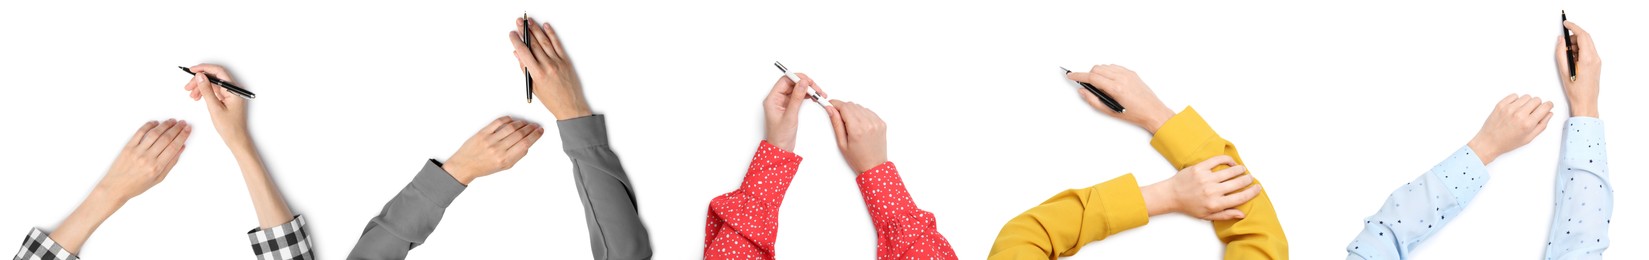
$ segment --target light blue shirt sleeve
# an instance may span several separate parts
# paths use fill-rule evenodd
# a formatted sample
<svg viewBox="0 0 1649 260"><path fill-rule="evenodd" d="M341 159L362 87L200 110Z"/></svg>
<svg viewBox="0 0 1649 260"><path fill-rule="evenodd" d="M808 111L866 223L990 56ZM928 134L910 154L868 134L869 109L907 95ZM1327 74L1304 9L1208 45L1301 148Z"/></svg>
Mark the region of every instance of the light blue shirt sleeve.
<svg viewBox="0 0 1649 260"><path fill-rule="evenodd" d="M1377 213L1365 219L1364 229L1346 248L1348 255L1347 259L1407 259L1411 250L1449 222L1463 210L1481 189L1488 179L1486 168L1474 151L1467 147L1462 147L1436 166L1413 181L1400 187L1391 194Z"/></svg>
<svg viewBox="0 0 1649 260"><path fill-rule="evenodd" d="M1610 242L1607 235L1612 213L1612 186L1609 181L1603 127L1601 119L1586 117L1570 117L1565 128L1561 156L1556 174L1554 206L1554 213L1545 250L1545 259L1599 259Z"/></svg>

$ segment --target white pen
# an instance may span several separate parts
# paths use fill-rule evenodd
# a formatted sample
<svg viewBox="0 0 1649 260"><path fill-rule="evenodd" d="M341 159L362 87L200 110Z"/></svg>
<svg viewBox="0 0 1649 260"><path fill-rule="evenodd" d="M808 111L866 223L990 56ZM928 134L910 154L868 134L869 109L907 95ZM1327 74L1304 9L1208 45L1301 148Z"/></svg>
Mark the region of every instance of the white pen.
<svg viewBox="0 0 1649 260"><path fill-rule="evenodd" d="M800 85L801 80L794 72L789 70L783 65L775 60L774 65L790 79ZM807 98L824 107L831 106L825 102L820 100L820 96L816 94L813 88L809 87L804 87L807 94Z"/></svg>

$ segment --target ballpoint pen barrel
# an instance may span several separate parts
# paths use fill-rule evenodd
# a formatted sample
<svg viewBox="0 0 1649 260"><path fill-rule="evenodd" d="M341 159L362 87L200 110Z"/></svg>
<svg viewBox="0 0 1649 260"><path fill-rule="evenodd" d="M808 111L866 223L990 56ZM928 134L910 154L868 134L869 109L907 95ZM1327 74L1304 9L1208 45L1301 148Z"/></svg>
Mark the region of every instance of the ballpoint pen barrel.
<svg viewBox="0 0 1649 260"><path fill-rule="evenodd" d="M1575 64L1576 62L1576 55L1574 51L1574 47L1571 42L1571 36L1569 31L1566 26L1566 11L1560 11L1561 18L1564 24L1560 24L1562 31L1561 35L1564 42L1566 53L1566 58L1569 69L1569 77L1571 81L1575 80L1577 76L1577 72Z"/></svg>

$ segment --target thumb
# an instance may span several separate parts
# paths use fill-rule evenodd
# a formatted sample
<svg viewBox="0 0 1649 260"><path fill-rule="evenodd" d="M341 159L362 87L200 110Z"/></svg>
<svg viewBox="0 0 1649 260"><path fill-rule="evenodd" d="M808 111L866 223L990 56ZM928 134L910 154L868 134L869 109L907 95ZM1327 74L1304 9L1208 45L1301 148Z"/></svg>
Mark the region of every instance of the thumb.
<svg viewBox="0 0 1649 260"><path fill-rule="evenodd" d="M1213 221L1232 220L1242 219L1246 217L1242 212L1236 209L1227 209L1222 211L1211 214L1204 219Z"/></svg>
<svg viewBox="0 0 1649 260"><path fill-rule="evenodd" d="M846 122L842 112L840 110L842 107L842 102L837 100L829 100L830 106L825 107L831 121L838 145L839 149L847 147L846 142L847 138L846 129Z"/></svg>

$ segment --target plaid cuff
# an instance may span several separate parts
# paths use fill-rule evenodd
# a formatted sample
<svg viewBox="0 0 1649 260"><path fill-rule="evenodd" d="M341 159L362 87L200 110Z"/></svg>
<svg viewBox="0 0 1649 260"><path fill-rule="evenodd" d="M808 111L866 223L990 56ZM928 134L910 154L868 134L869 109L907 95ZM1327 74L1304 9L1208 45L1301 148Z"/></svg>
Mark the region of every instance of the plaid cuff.
<svg viewBox="0 0 1649 260"><path fill-rule="evenodd" d="M308 239L308 233L304 228L306 222L300 214L293 221L268 229L259 230L255 229L248 232L248 236L253 250L258 259L265 260L278 260L293 259L300 260L315 259L311 250L312 246Z"/></svg>
<svg viewBox="0 0 1649 260"><path fill-rule="evenodd" d="M47 233L35 227L26 237L18 253L14 256L14 260L78 260L79 258L63 248L49 237Z"/></svg>

